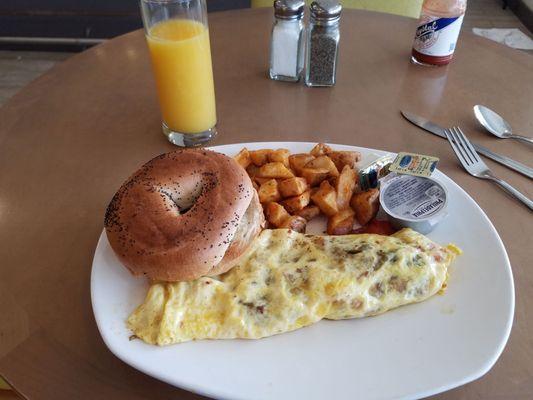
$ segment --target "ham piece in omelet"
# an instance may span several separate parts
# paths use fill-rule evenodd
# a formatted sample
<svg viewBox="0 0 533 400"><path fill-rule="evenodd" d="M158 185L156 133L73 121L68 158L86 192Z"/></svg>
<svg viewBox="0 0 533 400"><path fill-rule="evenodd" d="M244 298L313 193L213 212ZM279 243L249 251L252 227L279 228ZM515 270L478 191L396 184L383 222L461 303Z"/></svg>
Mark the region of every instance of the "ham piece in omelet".
<svg viewBox="0 0 533 400"><path fill-rule="evenodd" d="M422 301L438 292L446 283L448 267L460 250L452 246L441 247L421 234L409 229L404 229L391 236L368 234L333 236L306 235L283 229L263 231L237 265L228 272L216 277L204 277L190 282L156 283L151 286L144 302L132 313L127 322L133 333L147 343L165 345L199 339L260 338L294 330L314 323L322 319L338 319L357 318L379 314L406 304Z"/></svg>

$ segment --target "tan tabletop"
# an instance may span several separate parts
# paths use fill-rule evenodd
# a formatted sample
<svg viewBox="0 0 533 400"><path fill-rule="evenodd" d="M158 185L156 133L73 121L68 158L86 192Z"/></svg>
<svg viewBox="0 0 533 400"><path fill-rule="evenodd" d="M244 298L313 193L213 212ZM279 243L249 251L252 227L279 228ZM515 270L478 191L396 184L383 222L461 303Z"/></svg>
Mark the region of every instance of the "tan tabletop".
<svg viewBox="0 0 533 400"><path fill-rule="evenodd" d="M139 373L113 356L100 338L92 313L89 290L92 255L102 228L105 207L119 185L138 166L154 156L173 149L160 132L160 118L143 34L139 31L118 38L73 57L28 86L0 110L0 373L29 399L142 399L199 398ZM454 62L449 67L433 69L410 65L409 58L416 21L405 18L366 12L346 11L342 17L340 63L337 86L331 89L310 89L302 85L273 82L266 78L271 20L270 9L212 13L210 20L220 135L213 145L249 141L323 141L371 147L396 152L405 150L438 156L441 160L439 168L462 186L488 214L505 243L512 264L516 288L516 313L511 337L499 361L485 377L434 398L443 399L524 399L533 397L533 313L527 308L533 304L533 220L530 212L491 184L471 177L461 170L447 143L412 126L399 115L399 108L413 111L444 125L459 124L473 140L532 166L532 151L522 144L490 138L475 122L471 107L478 102L495 109L509 120L517 133L533 135L533 57L462 32ZM531 180L489 161L492 170L533 198ZM490 296L490 288L479 287L479 296Z"/></svg>

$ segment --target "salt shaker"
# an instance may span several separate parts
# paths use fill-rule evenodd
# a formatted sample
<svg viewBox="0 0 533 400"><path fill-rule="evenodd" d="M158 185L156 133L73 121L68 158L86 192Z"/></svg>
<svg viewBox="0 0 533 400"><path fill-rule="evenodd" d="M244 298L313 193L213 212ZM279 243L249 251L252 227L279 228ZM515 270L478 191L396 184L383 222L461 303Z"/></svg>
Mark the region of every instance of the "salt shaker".
<svg viewBox="0 0 533 400"><path fill-rule="evenodd" d="M303 38L304 28L302 19L304 11L305 4L304 0L274 0L274 9L275 19L272 30L269 75L271 79L275 80L296 82L300 79L303 67L304 42Z"/></svg>
<svg viewBox="0 0 533 400"><path fill-rule="evenodd" d="M310 23L307 41L305 82L307 86L332 86L335 84L339 45L340 34L339 29L339 24L342 7L338 1L334 0L318 0L311 3L310 10Z"/></svg>

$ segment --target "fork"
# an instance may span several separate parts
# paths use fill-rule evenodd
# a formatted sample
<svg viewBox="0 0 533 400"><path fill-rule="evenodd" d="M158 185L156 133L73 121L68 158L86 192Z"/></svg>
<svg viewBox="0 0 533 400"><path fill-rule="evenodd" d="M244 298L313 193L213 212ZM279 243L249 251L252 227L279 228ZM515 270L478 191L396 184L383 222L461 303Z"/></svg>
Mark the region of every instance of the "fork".
<svg viewBox="0 0 533 400"><path fill-rule="evenodd" d="M526 205L531 210L533 210L533 201L503 180L496 177L483 161L482 161L474 148L459 127L453 127L450 129L445 129L444 132L452 148L460 162L466 171L471 175L478 178L490 180L492 182L497 184L512 196Z"/></svg>

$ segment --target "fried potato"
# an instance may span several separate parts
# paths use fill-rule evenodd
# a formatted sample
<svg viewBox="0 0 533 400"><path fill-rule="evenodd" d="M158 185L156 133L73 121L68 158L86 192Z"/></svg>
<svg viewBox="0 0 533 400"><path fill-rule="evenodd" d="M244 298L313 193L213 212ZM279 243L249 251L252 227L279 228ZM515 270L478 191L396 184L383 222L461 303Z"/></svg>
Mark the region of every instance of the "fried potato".
<svg viewBox="0 0 533 400"><path fill-rule="evenodd" d="M254 177L258 175L259 171L259 167L253 164L250 164L246 169L247 172L250 178L253 180Z"/></svg>
<svg viewBox="0 0 533 400"><path fill-rule="evenodd" d="M283 198L284 197L288 197L297 196L305 192L308 188L308 184L305 178L299 177L294 177L292 178L286 179L279 182L279 190Z"/></svg>
<svg viewBox="0 0 533 400"><path fill-rule="evenodd" d="M259 172L257 176L267 178L290 178L295 176L283 163L279 162L271 162L266 164L265 164L260 167Z"/></svg>
<svg viewBox="0 0 533 400"><path fill-rule="evenodd" d="M379 189L371 189L358 194L354 194L350 202L350 204L354 211L358 222L362 225L366 225L371 219L375 217L379 209Z"/></svg>
<svg viewBox="0 0 533 400"><path fill-rule="evenodd" d="M324 143L317 143L309 153L290 154L289 149L263 149L250 151L245 147L233 158L246 169L259 196L268 224L273 227L283 227L300 231L305 230L305 223L323 213L328 217L328 234L346 234L362 227L373 220L379 208L379 192L375 191L360 192L357 182L357 173L354 167L361 157L360 152L350 151L335 151Z"/></svg>
<svg viewBox="0 0 533 400"><path fill-rule="evenodd" d="M316 186L322 182L323 180L327 178L329 174L329 170L320 168L316 169L312 168L303 168L301 175L305 178L308 183L311 187Z"/></svg>
<svg viewBox="0 0 533 400"><path fill-rule="evenodd" d="M283 221L279 228L285 228L293 230L297 232L304 233L305 231L307 221L303 218L299 216L293 215L295 216L290 216L290 217Z"/></svg>
<svg viewBox="0 0 533 400"><path fill-rule="evenodd" d="M307 163L304 168L319 169L328 169L329 175L335 177L339 176L339 172L336 167L332 160L327 156L319 156L312 160Z"/></svg>
<svg viewBox="0 0 533 400"><path fill-rule="evenodd" d="M310 154L316 157L324 155L326 155L331 152L332 152L332 149L327 145L323 143L319 143L315 145L311 151Z"/></svg>
<svg viewBox="0 0 533 400"><path fill-rule="evenodd" d="M267 182L273 178L266 178L255 176L253 179L253 181L257 182L257 183L259 186L266 182Z"/></svg>
<svg viewBox="0 0 533 400"><path fill-rule="evenodd" d="M354 169L347 165L346 164L343 168L341 173L337 179L336 184L337 199L337 203L339 210L344 210L348 208L355 188L356 182L357 174Z"/></svg>
<svg viewBox="0 0 533 400"><path fill-rule="evenodd" d="M246 169L251 163L251 159L250 154L247 148L243 148L234 158L242 167Z"/></svg>
<svg viewBox="0 0 533 400"><path fill-rule="evenodd" d="M351 208L347 208L328 218L327 231L328 235L342 235L347 234L351 232L353 228L355 213Z"/></svg>
<svg viewBox="0 0 533 400"><path fill-rule="evenodd" d="M281 203L289 213L293 214L301 210L309 204L310 200L310 192L306 191L300 195L288 198L282 201Z"/></svg>
<svg viewBox="0 0 533 400"><path fill-rule="evenodd" d="M363 191L360 186L359 183L359 176L357 176L356 179L356 184L354 190L354 194L359 194L363 192Z"/></svg>
<svg viewBox="0 0 533 400"><path fill-rule="evenodd" d="M290 155L289 157L289 161L290 167L299 177L302 173L302 170L306 164L310 161L315 158L315 157L307 153L301 153L299 154Z"/></svg>
<svg viewBox="0 0 533 400"><path fill-rule="evenodd" d="M270 162L280 162L284 164L288 169L290 165L289 162L289 155L290 153L288 149L276 149L278 150L274 150L269 153L268 158Z"/></svg>
<svg viewBox="0 0 533 400"><path fill-rule="evenodd" d="M280 200L281 196L278 189L278 184L275 179L271 179L266 182L260 185L258 193L260 203L266 203Z"/></svg>
<svg viewBox="0 0 533 400"><path fill-rule="evenodd" d="M249 152L252 163L257 166L260 167L268 162L269 153L273 151L270 149L260 149L262 150L257 150Z"/></svg>
<svg viewBox="0 0 533 400"><path fill-rule="evenodd" d="M361 153L354 151L332 151L327 154L334 163L338 169L338 170L342 170L346 164L352 168L355 168L357 164L361 159Z"/></svg>
<svg viewBox="0 0 533 400"><path fill-rule="evenodd" d="M318 206L314 205L309 205L296 212L295 214L304 218L308 221L309 221L316 217L320 214L320 210Z"/></svg>
<svg viewBox="0 0 533 400"><path fill-rule="evenodd" d="M265 212L267 221L273 225L273 226L278 227L286 220L291 216L285 209L282 205L276 202L271 202L265 205Z"/></svg>
<svg viewBox="0 0 533 400"><path fill-rule="evenodd" d="M330 185L328 181L323 181L320 186L319 190L315 191L317 192L311 197L313 201L320 209L326 216L331 216L335 215L338 211L338 209L335 189Z"/></svg>
<svg viewBox="0 0 533 400"><path fill-rule="evenodd" d="M338 179L340 175L338 176L329 176L325 179L330 183L331 186L336 187L337 185Z"/></svg>

